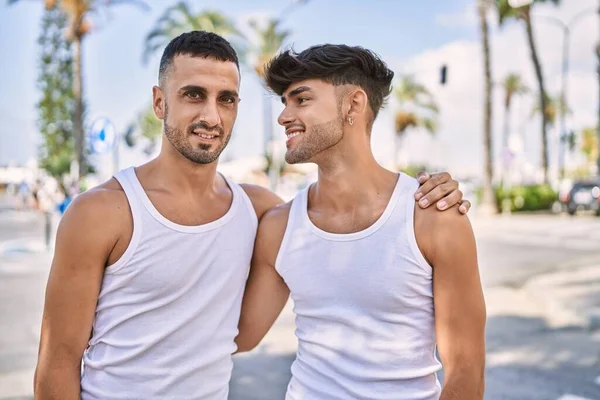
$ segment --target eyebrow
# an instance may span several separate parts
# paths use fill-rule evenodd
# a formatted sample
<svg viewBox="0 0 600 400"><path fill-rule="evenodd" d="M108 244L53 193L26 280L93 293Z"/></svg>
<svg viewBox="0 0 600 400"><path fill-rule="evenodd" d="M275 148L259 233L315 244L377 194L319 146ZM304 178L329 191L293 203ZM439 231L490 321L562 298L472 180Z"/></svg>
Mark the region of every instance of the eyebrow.
<svg viewBox="0 0 600 400"><path fill-rule="evenodd" d="M179 92L186 92L191 91L200 92L204 94L208 93L207 92L207 89L203 87L195 85L187 85L185 86L184 86L179 89Z"/></svg>
<svg viewBox="0 0 600 400"><path fill-rule="evenodd" d="M223 90L218 93L222 96L223 95L230 96L238 98L239 96L238 92L234 90Z"/></svg>
<svg viewBox="0 0 600 400"><path fill-rule="evenodd" d="M301 86L289 92L287 96L289 98L291 98L298 95L298 94L309 91L313 91L312 90L310 87L306 86ZM286 104L286 96L281 96L281 100L284 105Z"/></svg>
<svg viewBox="0 0 600 400"><path fill-rule="evenodd" d="M196 85L186 85L179 89L179 92L188 92L190 91L199 92L205 95L207 94L207 89L204 87ZM238 92L234 90L227 89L219 92L219 95L222 96L224 95L231 96L238 98L239 96Z"/></svg>

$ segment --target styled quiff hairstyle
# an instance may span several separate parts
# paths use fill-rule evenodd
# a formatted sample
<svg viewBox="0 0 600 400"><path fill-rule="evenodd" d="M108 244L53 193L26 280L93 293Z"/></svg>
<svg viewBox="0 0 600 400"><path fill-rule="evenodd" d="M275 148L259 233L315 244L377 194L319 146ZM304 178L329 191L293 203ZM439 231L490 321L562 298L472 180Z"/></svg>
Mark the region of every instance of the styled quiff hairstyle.
<svg viewBox="0 0 600 400"><path fill-rule="evenodd" d="M308 79L320 79L335 86L348 85L355 85L364 90L368 98L368 103L373 113L373 121L391 92L391 84L394 74L378 56L369 50L356 46L326 44L313 46L297 54L293 49L284 51L272 59L265 68L265 79L267 86L280 97L292 83Z"/></svg>

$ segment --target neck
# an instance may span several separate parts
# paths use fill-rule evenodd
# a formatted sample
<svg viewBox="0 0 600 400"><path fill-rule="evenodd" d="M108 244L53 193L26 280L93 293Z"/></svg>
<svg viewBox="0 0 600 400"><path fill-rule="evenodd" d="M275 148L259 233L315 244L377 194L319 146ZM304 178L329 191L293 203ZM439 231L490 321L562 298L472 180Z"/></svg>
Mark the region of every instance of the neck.
<svg viewBox="0 0 600 400"><path fill-rule="evenodd" d="M209 164L198 164L191 161L185 157L176 149L171 144L165 136L163 140L161 151L158 157L149 164L149 172L155 181L159 181L165 185L162 185L180 193L189 193L202 194L214 189L217 181L216 177L217 161Z"/></svg>
<svg viewBox="0 0 600 400"><path fill-rule="evenodd" d="M313 198L321 204L325 203L335 209L342 209L354 206L358 202L362 203L367 199L371 199L389 191L389 188L394 186L397 180L397 174L387 170L378 164L373 155L366 134L362 143L345 143L341 142L333 148L320 155L319 159L315 161L318 166L318 181L313 190Z"/></svg>

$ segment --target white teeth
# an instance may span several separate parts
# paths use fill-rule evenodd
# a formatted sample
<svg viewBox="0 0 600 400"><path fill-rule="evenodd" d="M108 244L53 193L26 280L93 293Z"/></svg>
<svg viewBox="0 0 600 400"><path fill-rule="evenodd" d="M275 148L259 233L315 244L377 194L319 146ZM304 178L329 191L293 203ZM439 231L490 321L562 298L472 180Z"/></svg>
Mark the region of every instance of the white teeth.
<svg viewBox="0 0 600 400"><path fill-rule="evenodd" d="M215 137L214 135L199 134L200 137L207 139L211 139Z"/></svg>
<svg viewBox="0 0 600 400"><path fill-rule="evenodd" d="M290 139L297 136L301 134L303 132L293 132L295 133L287 134L287 138Z"/></svg>

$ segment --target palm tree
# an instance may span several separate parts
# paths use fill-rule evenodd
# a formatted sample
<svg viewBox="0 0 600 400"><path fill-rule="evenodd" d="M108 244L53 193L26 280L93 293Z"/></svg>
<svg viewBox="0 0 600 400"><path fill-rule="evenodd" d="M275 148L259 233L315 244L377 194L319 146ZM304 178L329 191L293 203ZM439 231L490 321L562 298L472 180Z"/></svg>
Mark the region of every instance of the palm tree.
<svg viewBox="0 0 600 400"><path fill-rule="evenodd" d="M545 94L545 111L544 115L547 122L548 129L554 127L556 120L557 115L563 112L568 115L571 111L566 104L562 101L561 96L551 97ZM535 105L532 111L532 116L539 114L541 114L539 105Z"/></svg>
<svg viewBox="0 0 600 400"><path fill-rule="evenodd" d="M181 33L192 30L201 30L213 32L228 38L235 48L241 63L245 64L258 74L261 81L264 77L264 68L267 62L281 49L284 42L289 36L291 32L281 29L279 19L269 19L264 27L251 20L249 24L252 29L255 37L253 41L243 36L231 21L220 13L212 11L205 11L198 14L193 14L185 2L181 2L166 10L162 17L158 20L156 26L146 37L146 46L143 60L148 61L149 56ZM273 184L277 178L273 172L278 168L271 168L273 158L267 148L272 138L272 130L271 123L272 117L271 98L265 95L264 99L265 125L265 146L264 150Z"/></svg>
<svg viewBox="0 0 600 400"><path fill-rule="evenodd" d="M495 211L495 198L492 184L493 176L492 147L492 83L491 62L489 32L489 28L487 19L488 3L483 0L478 0L477 3L481 34L482 45L484 65L485 89L484 106L484 140L485 162L485 167L482 202L481 207L483 212L490 214Z"/></svg>
<svg viewBox="0 0 600 400"><path fill-rule="evenodd" d="M539 109L546 109L546 93L542 67L539 58L535 42L531 17L531 9L535 4L546 3L550 2L556 5L560 4L560 0L532 0L529 4L516 8L512 7L508 0L496 0L499 18L499 24L502 26L507 20L514 19L523 21L525 27L532 60L535 69L536 77L538 82L539 98ZM546 115L542 112L542 125L541 129L542 139L542 165L544 173L544 182L548 183L548 150L547 127L548 123L546 119Z"/></svg>
<svg viewBox="0 0 600 400"><path fill-rule="evenodd" d="M564 102L561 96L551 97L545 94L545 111L546 112L542 113L539 105L534 106L532 113L532 117L538 114L542 114L543 118L546 122L548 130L552 129L555 125L557 116L563 113L566 115L572 112ZM559 171L559 176L564 176L564 171ZM559 139L562 140L568 140L568 137Z"/></svg>
<svg viewBox="0 0 600 400"><path fill-rule="evenodd" d="M87 169L85 162L84 135L84 113L83 90L82 55L82 44L85 37L91 32L92 28L91 17L95 14L99 13L102 9L113 5L126 4L133 4L143 8L147 8L146 4L140 0L44 0L45 8L50 9L59 3L69 20L65 34L68 40L73 41L73 91L75 98L75 109L73 117L73 130L75 138L75 146L77 166L75 178L77 182ZM9 5L17 2L20 0L8 0Z"/></svg>
<svg viewBox="0 0 600 400"><path fill-rule="evenodd" d="M504 105L505 110L504 117L504 122L502 142L503 150L508 149L508 139L510 131L510 111L513 97L516 95L521 95L526 93L530 90L523 82L520 76L514 72L506 76L502 84L505 92ZM504 173L502 182L504 182Z"/></svg>
<svg viewBox="0 0 600 400"><path fill-rule="evenodd" d="M201 30L215 33L221 36L226 37L231 41L241 59L245 51L243 43L239 42L239 39L244 39L242 35L231 20L224 15L216 11L204 11L196 14L192 13L185 1L182 1L166 9L162 16L158 20L155 26L147 35L145 41L145 49L143 55L143 60L146 64L150 57L174 38L185 32L197 30Z"/></svg>
<svg viewBox="0 0 600 400"><path fill-rule="evenodd" d="M597 105L598 107L598 117L596 130L597 152L597 158L596 162L597 170L597 175L600 176L600 100ZM597 64L598 82L599 86L598 89L600 89L600 43L599 41L595 49L596 54L597 58ZM598 15L600 18L600 6L598 9Z"/></svg>
<svg viewBox="0 0 600 400"><path fill-rule="evenodd" d="M396 134L395 143L395 161L397 166L400 167L399 152L402 140L409 129L419 127L423 128L431 134L436 134L438 127L438 119L439 109L431 94L426 87L419 83L411 76L403 76L400 81L394 92L397 100L400 106L400 110L396 112L395 119L395 130Z"/></svg>
<svg viewBox="0 0 600 400"><path fill-rule="evenodd" d="M267 64L280 50L291 32L280 28L280 20L276 19L269 19L264 26L260 26L255 20L250 21L250 26L253 30L256 41L250 45L249 52L252 56L251 66L258 76L261 81L264 81L265 68ZM276 165L276 161L274 155L270 153L269 146L273 138L272 121L272 97L266 94L263 96L264 118L264 156L267 161L266 169L270 178L271 189L274 190L279 178L280 167Z"/></svg>
<svg viewBox="0 0 600 400"><path fill-rule="evenodd" d="M590 166L595 162L600 155L600 146L599 139L596 134L596 129L592 127L588 127L590 128L583 129L581 133L582 138L580 148L584 154Z"/></svg>
<svg viewBox="0 0 600 400"><path fill-rule="evenodd" d="M152 104L151 103L138 115L137 124L141 132L142 136L149 140L143 151L148 155L152 154L160 137L161 137L163 130L162 121L156 117Z"/></svg>
<svg viewBox="0 0 600 400"><path fill-rule="evenodd" d="M253 53L254 58L252 67L262 81L264 78L265 65L277 54L282 47L285 41L291 33L290 31L280 29L280 21L277 19L269 19L266 24L267 25L261 27L256 20L251 20L249 23L256 35L257 43L249 50Z"/></svg>

